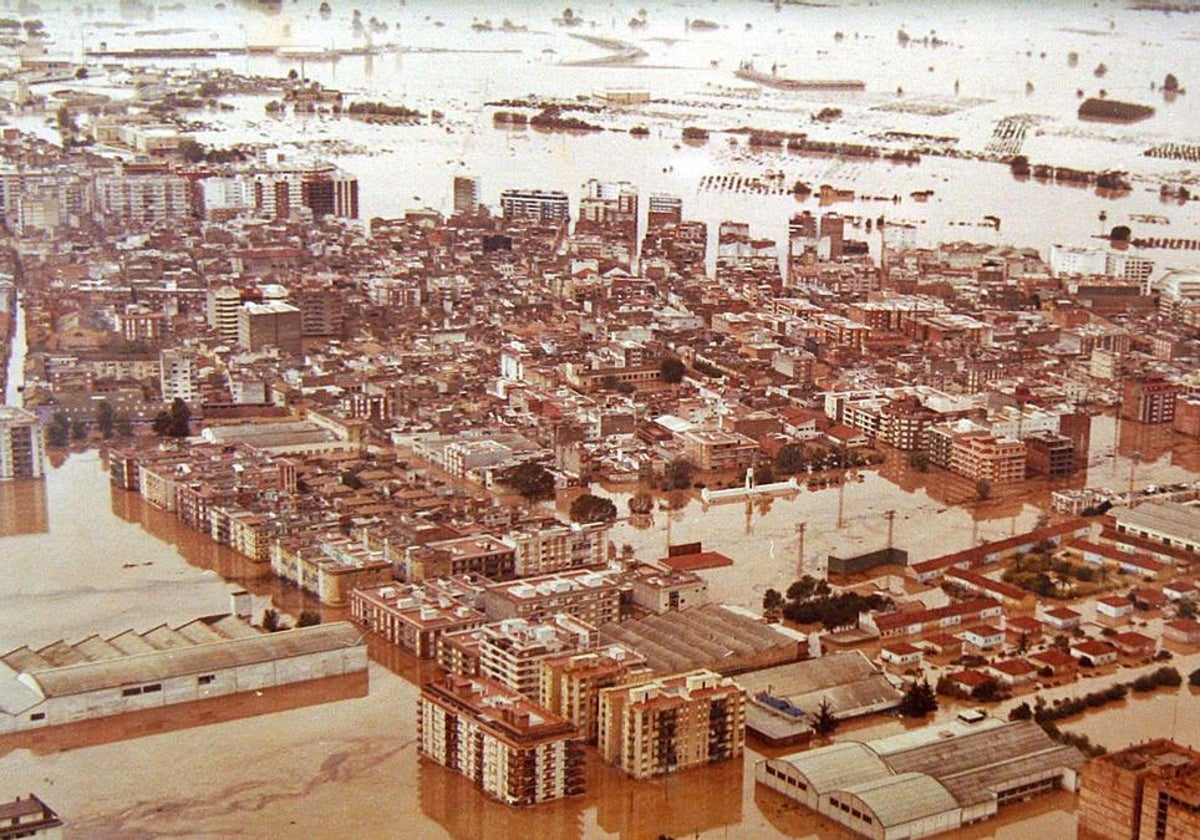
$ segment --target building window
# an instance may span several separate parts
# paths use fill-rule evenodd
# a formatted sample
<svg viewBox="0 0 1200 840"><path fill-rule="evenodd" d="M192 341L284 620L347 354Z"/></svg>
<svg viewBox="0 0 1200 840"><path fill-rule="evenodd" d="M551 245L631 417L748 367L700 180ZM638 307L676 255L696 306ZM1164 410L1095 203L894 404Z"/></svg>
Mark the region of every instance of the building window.
<svg viewBox="0 0 1200 840"><path fill-rule="evenodd" d="M47 713L41 712L30 714L29 719L31 721L40 721L45 719Z"/></svg>
<svg viewBox="0 0 1200 840"><path fill-rule="evenodd" d="M122 696L127 697L139 695L142 693L141 687L129 687L122 690Z"/></svg>
<svg viewBox="0 0 1200 840"><path fill-rule="evenodd" d="M199 676L197 681L199 685L209 685L215 681L215 675L210 674Z"/></svg>
<svg viewBox="0 0 1200 840"><path fill-rule="evenodd" d="M147 685L142 688L143 693L149 693L160 692L162 688L161 684L156 683Z"/></svg>

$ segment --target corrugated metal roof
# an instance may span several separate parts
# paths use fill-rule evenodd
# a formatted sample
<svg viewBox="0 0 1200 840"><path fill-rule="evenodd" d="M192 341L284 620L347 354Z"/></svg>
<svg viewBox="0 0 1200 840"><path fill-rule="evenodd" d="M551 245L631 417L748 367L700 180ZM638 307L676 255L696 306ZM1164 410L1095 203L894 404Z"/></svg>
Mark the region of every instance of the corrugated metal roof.
<svg viewBox="0 0 1200 840"><path fill-rule="evenodd" d="M783 756L780 760L789 763L805 777L812 788L819 793L826 793L869 781L889 777L893 774L886 764L865 744L855 741L847 741L833 744L825 748Z"/></svg>
<svg viewBox="0 0 1200 840"><path fill-rule="evenodd" d="M958 811L961 805L945 787L932 777L919 773L903 773L898 775L869 781L844 788L846 792L858 797L874 814L880 824L887 828L948 812Z"/></svg>
<svg viewBox="0 0 1200 840"><path fill-rule="evenodd" d="M226 640L167 650L136 654L118 659L83 663L60 668L29 671L47 697L73 695L102 689L155 682L181 676L219 671L223 669L351 647L365 643L361 631L346 621L239 639Z"/></svg>
<svg viewBox="0 0 1200 840"><path fill-rule="evenodd" d="M20 714L41 702L43 698L33 689L20 681L18 673L6 664L0 660L0 711L10 715Z"/></svg>

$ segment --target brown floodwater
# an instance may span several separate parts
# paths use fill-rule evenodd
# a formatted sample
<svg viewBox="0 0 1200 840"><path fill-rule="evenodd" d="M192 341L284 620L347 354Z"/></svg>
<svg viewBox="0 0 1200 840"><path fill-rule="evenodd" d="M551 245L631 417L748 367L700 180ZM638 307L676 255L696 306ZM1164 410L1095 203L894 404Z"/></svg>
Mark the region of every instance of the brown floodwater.
<svg viewBox="0 0 1200 840"><path fill-rule="evenodd" d="M760 753L751 748L741 760L637 783L588 754L586 795L528 810L510 809L484 799L466 779L417 757L415 707L419 683L437 673L433 666L372 640L369 696L304 707L281 699L282 712L211 723L176 714L169 730L115 742L102 736L34 749L18 748L0 752L0 773L10 790L38 792L69 820L67 838L238 837L276 836L333 837L573 838L758 837L840 838L850 836L839 827L754 784L753 772ZM47 530L0 538L0 556L7 572L0 587L0 649L156 625L224 610L229 590L248 587L262 607L269 602L292 613L312 602L234 553L181 526L173 516L145 506L135 494L111 488L97 453L82 453L53 468L44 484L9 485L23 505L45 499ZM1074 830L1073 797L1058 793L1006 810L1000 819L961 831L955 837L1015 839L1037 836L1069 836ZM1112 711L1130 738L1140 737L1138 713ZM1109 711L1070 728L1105 727ZM1195 704L1190 695L1177 702L1190 703L1187 724L1195 730Z"/></svg>

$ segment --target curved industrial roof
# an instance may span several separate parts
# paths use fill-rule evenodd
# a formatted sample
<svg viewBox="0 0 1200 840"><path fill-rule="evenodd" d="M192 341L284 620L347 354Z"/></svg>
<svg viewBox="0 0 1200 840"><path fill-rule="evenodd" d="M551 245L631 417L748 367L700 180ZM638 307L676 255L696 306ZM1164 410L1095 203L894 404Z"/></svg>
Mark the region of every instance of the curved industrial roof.
<svg viewBox="0 0 1200 840"><path fill-rule="evenodd" d="M820 750L795 753L781 758L801 773L816 792L822 794L839 789L847 789L849 786L892 776L892 772L880 757L862 742L846 741L833 744Z"/></svg>
<svg viewBox="0 0 1200 840"><path fill-rule="evenodd" d="M878 822L885 827L897 826L945 813L959 810L959 804L951 793L935 779L925 774L910 772L858 784L844 789L845 793L855 796L872 812Z"/></svg>

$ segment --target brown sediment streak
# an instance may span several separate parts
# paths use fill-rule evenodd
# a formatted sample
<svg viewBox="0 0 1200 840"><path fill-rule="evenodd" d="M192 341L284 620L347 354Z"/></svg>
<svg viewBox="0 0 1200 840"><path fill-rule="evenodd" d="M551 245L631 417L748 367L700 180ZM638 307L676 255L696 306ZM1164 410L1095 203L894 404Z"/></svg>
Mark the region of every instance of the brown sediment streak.
<svg viewBox="0 0 1200 840"><path fill-rule="evenodd" d="M340 747L326 756L315 774L306 780L284 780L274 777L233 784L217 791L205 790L194 797L145 802L117 814L75 822L72 827L73 836L93 838L118 837L129 840L169 837L245 837L248 829L242 826L226 827L208 824L230 819L240 822L239 816L261 812L278 803L300 800L312 795L325 785L350 782L365 775L381 763L391 760L414 745L416 738L392 744L377 738L362 737L342 741ZM278 765L283 772L292 772L297 765L281 761ZM167 824L183 822L186 827L176 829L168 828Z"/></svg>

